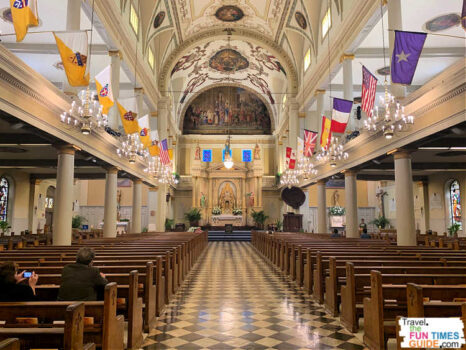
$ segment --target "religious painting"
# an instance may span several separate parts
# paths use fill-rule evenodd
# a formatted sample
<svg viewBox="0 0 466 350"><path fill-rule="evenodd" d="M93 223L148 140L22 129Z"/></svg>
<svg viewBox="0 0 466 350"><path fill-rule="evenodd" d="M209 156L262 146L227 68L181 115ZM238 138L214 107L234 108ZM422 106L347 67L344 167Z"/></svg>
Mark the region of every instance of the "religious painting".
<svg viewBox="0 0 466 350"><path fill-rule="evenodd" d="M458 14L454 13L449 13L451 14L442 15L434 18L430 20L425 23L425 29L428 31L433 32L437 32L445 30L452 27L456 26L460 23L461 19L461 18Z"/></svg>
<svg viewBox="0 0 466 350"><path fill-rule="evenodd" d="M202 150L202 161L205 162L212 162L212 149L205 149L207 150Z"/></svg>
<svg viewBox="0 0 466 350"><path fill-rule="evenodd" d="M246 150L242 150L242 161L245 162L251 162L252 160L252 150L248 149Z"/></svg>
<svg viewBox="0 0 466 350"><path fill-rule="evenodd" d="M227 5L221 7L216 11L215 16L218 20L226 22L235 22L240 20L244 17L244 13L239 7L232 5Z"/></svg>
<svg viewBox="0 0 466 350"><path fill-rule="evenodd" d="M301 28L301 29L305 30L307 27L307 22L302 12L296 11L295 16L295 18L298 24Z"/></svg>
<svg viewBox="0 0 466 350"><path fill-rule="evenodd" d="M232 214L233 209L237 208L236 191L236 187L233 183L229 181L225 181L219 186L218 191L218 205L222 210L222 214Z"/></svg>
<svg viewBox="0 0 466 350"><path fill-rule="evenodd" d="M156 29L161 26L165 18L166 14L164 11L160 11L156 16L154 20L154 21L153 25L155 29Z"/></svg>
<svg viewBox="0 0 466 350"><path fill-rule="evenodd" d="M117 183L117 187L131 187L131 180L129 179L121 178L123 179L118 179Z"/></svg>
<svg viewBox="0 0 466 350"><path fill-rule="evenodd" d="M334 188L336 189L341 188L345 188L345 180L343 179L331 179L327 181L325 186L327 187L325 188Z"/></svg>
<svg viewBox="0 0 466 350"><path fill-rule="evenodd" d="M209 59L209 65L211 68L221 72L234 72L249 68L249 61L236 50L227 48L219 51L213 56Z"/></svg>
<svg viewBox="0 0 466 350"><path fill-rule="evenodd" d="M184 118L183 130L184 134L224 134L229 133L234 135L271 134L271 122L269 113L264 102L253 93L241 88L235 87L223 87L212 88L202 93L192 101L192 103L187 107Z"/></svg>

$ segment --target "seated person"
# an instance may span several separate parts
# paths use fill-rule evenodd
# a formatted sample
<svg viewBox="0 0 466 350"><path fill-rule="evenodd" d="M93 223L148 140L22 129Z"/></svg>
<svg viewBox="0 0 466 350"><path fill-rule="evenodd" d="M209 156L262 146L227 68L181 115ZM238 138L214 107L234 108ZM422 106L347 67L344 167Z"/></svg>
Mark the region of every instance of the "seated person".
<svg viewBox="0 0 466 350"><path fill-rule="evenodd" d="M92 266L92 262L95 256L94 252L91 248L83 247L78 250L76 257L76 263L66 265L62 271L61 284L58 295L58 300L65 301L94 301L98 300L98 295L101 295L104 288L108 282L103 273L100 273L98 268Z"/></svg>
<svg viewBox="0 0 466 350"><path fill-rule="evenodd" d="M338 231L339 230L335 228L333 231L332 235L329 237L333 238L337 238L341 237L341 236Z"/></svg>
<svg viewBox="0 0 466 350"><path fill-rule="evenodd" d="M371 236L368 234L367 229L368 228L364 228L360 237L360 238L365 239L371 239Z"/></svg>
<svg viewBox="0 0 466 350"><path fill-rule="evenodd" d="M0 264L0 302L13 302L34 301L36 300L35 291L35 287L39 278L38 275L32 272L29 278L24 277L25 271L18 273L18 265L13 262L5 262Z"/></svg>

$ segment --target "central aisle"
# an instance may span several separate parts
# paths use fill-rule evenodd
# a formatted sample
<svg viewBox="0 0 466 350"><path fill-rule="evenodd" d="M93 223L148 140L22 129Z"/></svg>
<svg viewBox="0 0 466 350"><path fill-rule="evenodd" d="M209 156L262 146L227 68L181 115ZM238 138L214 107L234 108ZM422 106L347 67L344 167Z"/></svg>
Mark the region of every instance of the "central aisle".
<svg viewBox="0 0 466 350"><path fill-rule="evenodd" d="M186 281L145 341L144 349L164 349L168 348L187 349L209 348L218 350L239 348L248 349L363 349L359 340L342 328L336 319L327 316L321 307L313 302L301 291L273 271L272 267L265 262L248 242L212 242Z"/></svg>

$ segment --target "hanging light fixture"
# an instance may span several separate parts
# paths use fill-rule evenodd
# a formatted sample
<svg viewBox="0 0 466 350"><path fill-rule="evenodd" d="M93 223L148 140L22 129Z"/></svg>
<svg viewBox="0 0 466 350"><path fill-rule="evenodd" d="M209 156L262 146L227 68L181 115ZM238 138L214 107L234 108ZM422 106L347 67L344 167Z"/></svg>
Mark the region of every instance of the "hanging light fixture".
<svg viewBox="0 0 466 350"><path fill-rule="evenodd" d="M347 160L349 157L348 153L344 151L344 145L340 143L340 138L331 136L330 144L326 148L322 149L317 153L316 158L319 162L329 162L331 167L336 167L338 161Z"/></svg>
<svg viewBox="0 0 466 350"><path fill-rule="evenodd" d="M410 126L414 124L414 117L410 115L406 117L404 110L404 106L401 105L389 91L387 76L386 74L384 77L384 96L380 98L381 109L377 105L372 111L372 116L369 116L364 122L364 130L375 133L381 131L384 137L388 140L393 138L396 132L404 132L409 131ZM383 15L383 0L380 7L381 13L383 51L384 67L386 67L385 41L384 32L385 33Z"/></svg>
<svg viewBox="0 0 466 350"><path fill-rule="evenodd" d="M108 122L108 116L102 113L102 107L99 103L97 93L90 90L90 86L87 86L87 88L79 92L78 99L73 101L69 110L63 112L60 116L61 122L79 128L83 135L89 135L92 130L104 130ZM88 67L89 73L91 66L93 33L94 17L94 0L92 5L91 26L91 33L89 49Z"/></svg>
<svg viewBox="0 0 466 350"><path fill-rule="evenodd" d="M230 169L232 168L234 164L231 154L231 137L229 133L225 144L224 155L224 164L225 168Z"/></svg>
<svg viewBox="0 0 466 350"><path fill-rule="evenodd" d="M315 168L311 158L309 157L304 156L299 159L297 167L298 167L299 174L305 179L307 179L312 176L317 174L318 171Z"/></svg>
<svg viewBox="0 0 466 350"><path fill-rule="evenodd" d="M299 185L300 181L299 180L300 171L296 169L286 169L282 174L280 178L280 184L289 188L293 186Z"/></svg>

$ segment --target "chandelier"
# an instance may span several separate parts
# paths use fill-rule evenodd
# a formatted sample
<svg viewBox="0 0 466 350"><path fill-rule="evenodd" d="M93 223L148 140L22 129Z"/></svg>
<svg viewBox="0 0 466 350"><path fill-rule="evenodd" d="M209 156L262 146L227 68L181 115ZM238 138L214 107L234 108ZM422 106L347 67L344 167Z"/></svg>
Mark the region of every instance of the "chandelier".
<svg viewBox="0 0 466 350"><path fill-rule="evenodd" d="M143 158L147 158L149 154L147 150L144 149L144 147L140 141L138 133L134 133L126 135L125 139L121 142L121 146L116 150L117 154L120 158L124 157L127 158L130 164L134 164L138 155Z"/></svg>
<svg viewBox="0 0 466 350"><path fill-rule="evenodd" d="M301 175L306 179L313 175L317 175L317 170L316 170L312 161L310 157L308 157L302 156L298 161L297 167L300 174Z"/></svg>
<svg viewBox="0 0 466 350"><path fill-rule="evenodd" d="M104 129L107 125L108 120L106 115L102 113L102 106L99 104L97 94L93 91L91 92L88 85L87 89L80 91L77 101L73 101L69 110L61 114L60 117L61 122L79 128L83 135L88 135L91 133L91 129Z"/></svg>
<svg viewBox="0 0 466 350"><path fill-rule="evenodd" d="M380 97L380 101L383 105L383 112L377 105L372 112L372 116L367 118L364 122L364 128L370 132L376 132L381 131L386 139L392 139L396 132L405 132L409 130L410 126L414 124L414 117L410 115L406 116L404 111L404 107L397 101L393 95L389 93L388 89L387 80L384 84L385 90L384 97Z"/></svg>
<svg viewBox="0 0 466 350"><path fill-rule="evenodd" d="M227 140L225 144L224 155L224 162L223 162L226 169L230 169L232 168L234 164L231 154L231 149L230 145L231 141L231 136L228 134Z"/></svg>
<svg viewBox="0 0 466 350"><path fill-rule="evenodd" d="M154 177L155 180L162 184L177 185L179 181L176 176L172 171L171 164L162 164L158 156L154 157L149 156L148 159L147 166L144 170L144 172Z"/></svg>
<svg viewBox="0 0 466 350"><path fill-rule="evenodd" d="M329 162L331 167L336 167L338 161L345 160L349 157L348 153L344 151L344 146L340 142L339 138L331 136L330 144L326 147L320 150L320 152L316 154L316 159L321 162Z"/></svg>
<svg viewBox="0 0 466 350"><path fill-rule="evenodd" d="M280 178L280 184L289 188L293 187L291 186L299 185L300 181L299 182L300 171L296 169L286 169L282 174Z"/></svg>

